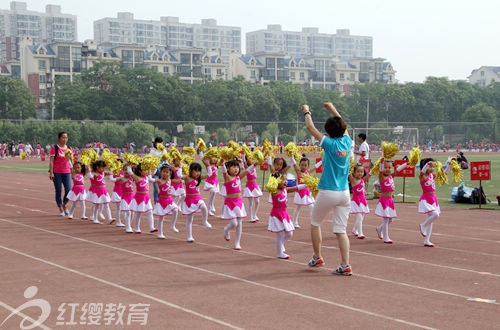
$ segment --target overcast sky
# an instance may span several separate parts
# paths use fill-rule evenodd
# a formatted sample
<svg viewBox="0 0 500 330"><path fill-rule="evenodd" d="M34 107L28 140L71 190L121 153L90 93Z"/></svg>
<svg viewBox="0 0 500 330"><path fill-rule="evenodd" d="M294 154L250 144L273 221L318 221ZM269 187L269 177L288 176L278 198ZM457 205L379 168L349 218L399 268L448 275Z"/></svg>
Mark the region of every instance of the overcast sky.
<svg viewBox="0 0 500 330"><path fill-rule="evenodd" d="M249 1L227 0L181 0L171 1L109 0L25 0L29 10L44 11L47 4L61 5L63 13L78 15L78 37L81 41L93 38L93 21L105 17L115 17L118 11L132 12L137 19L159 20L159 16L178 16L181 22L192 23L200 23L201 18L215 18L220 25L240 26L242 30L242 51L245 52L244 33L266 28L267 24L281 24L283 30L300 31L302 27L318 27L320 32L333 34L338 29L350 29L351 34L372 36L374 41L373 57L382 57L390 61L397 72L396 78L401 82L423 82L427 76L447 77L451 79L466 79L472 70L484 65L493 66L500 66L500 41L498 35L500 31L500 0L478 0L472 1L450 0L421 0L417 1L397 0L314 0L310 1L254 0ZM0 0L0 9L10 8L10 0Z"/></svg>

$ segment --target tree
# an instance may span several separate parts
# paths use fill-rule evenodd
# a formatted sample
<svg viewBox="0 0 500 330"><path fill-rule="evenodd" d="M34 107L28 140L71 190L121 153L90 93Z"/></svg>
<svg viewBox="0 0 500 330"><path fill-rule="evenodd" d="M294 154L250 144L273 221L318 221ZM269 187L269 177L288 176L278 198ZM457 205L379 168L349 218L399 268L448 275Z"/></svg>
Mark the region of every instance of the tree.
<svg viewBox="0 0 500 330"><path fill-rule="evenodd" d="M35 100L29 89L23 81L4 76L0 76L0 118L5 119L11 119L36 118L36 107Z"/></svg>
<svg viewBox="0 0 500 330"><path fill-rule="evenodd" d="M489 140L493 139L494 130L496 121L496 112L494 108L484 103L479 103L475 105L468 108L463 114L462 119L465 122L486 122L490 124L482 125L467 126L466 133L466 138L471 139L476 141L485 138Z"/></svg>

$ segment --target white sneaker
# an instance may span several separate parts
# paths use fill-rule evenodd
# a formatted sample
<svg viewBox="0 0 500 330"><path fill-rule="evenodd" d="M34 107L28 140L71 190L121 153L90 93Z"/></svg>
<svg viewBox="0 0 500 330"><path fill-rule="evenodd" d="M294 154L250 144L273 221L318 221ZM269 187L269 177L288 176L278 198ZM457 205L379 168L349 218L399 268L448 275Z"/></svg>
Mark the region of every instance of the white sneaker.
<svg viewBox="0 0 500 330"><path fill-rule="evenodd" d="M117 227L125 227L125 224L121 223L117 223L116 226Z"/></svg>
<svg viewBox="0 0 500 330"><path fill-rule="evenodd" d="M194 242L194 238L192 237L188 237L187 240L187 242L191 243Z"/></svg>
<svg viewBox="0 0 500 330"><path fill-rule="evenodd" d="M207 220L204 224L206 228L212 228L212 226Z"/></svg>
<svg viewBox="0 0 500 330"><path fill-rule="evenodd" d="M165 235L161 234L158 234L158 237L156 238L161 239L165 239L166 238Z"/></svg>
<svg viewBox="0 0 500 330"><path fill-rule="evenodd" d="M180 231L175 227L171 227L171 229L174 233L178 233Z"/></svg>
<svg viewBox="0 0 500 330"><path fill-rule="evenodd" d="M93 220L93 223L96 224L103 224L98 220Z"/></svg>

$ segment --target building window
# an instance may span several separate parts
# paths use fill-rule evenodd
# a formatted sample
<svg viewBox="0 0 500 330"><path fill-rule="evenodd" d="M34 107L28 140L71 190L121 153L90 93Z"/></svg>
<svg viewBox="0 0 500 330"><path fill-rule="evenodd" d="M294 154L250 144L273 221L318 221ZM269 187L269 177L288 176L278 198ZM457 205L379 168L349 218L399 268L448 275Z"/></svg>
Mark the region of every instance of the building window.
<svg viewBox="0 0 500 330"><path fill-rule="evenodd" d="M46 76L44 75L40 75L39 78L39 83L46 83Z"/></svg>
<svg viewBox="0 0 500 330"><path fill-rule="evenodd" d="M303 81L305 80L305 73L304 72L300 72L300 80Z"/></svg>
<svg viewBox="0 0 500 330"><path fill-rule="evenodd" d="M254 78L256 78L256 74L255 70L251 70L250 73L250 78L256 79Z"/></svg>
<svg viewBox="0 0 500 330"><path fill-rule="evenodd" d="M46 95L46 89L40 89L39 92L39 96L44 98Z"/></svg>
<svg viewBox="0 0 500 330"><path fill-rule="evenodd" d="M217 69L217 76L222 76L222 69Z"/></svg>
<svg viewBox="0 0 500 330"><path fill-rule="evenodd" d="M165 73L169 73L169 67L165 66L163 68L163 72Z"/></svg>
<svg viewBox="0 0 500 330"><path fill-rule="evenodd" d="M350 74L350 79L351 81L355 81L355 74L353 73Z"/></svg>
<svg viewBox="0 0 500 330"><path fill-rule="evenodd" d="M153 71L158 72L158 66L153 66L151 67Z"/></svg>
<svg viewBox="0 0 500 330"><path fill-rule="evenodd" d="M45 54L45 50L42 48L40 48L38 52L40 55L44 55Z"/></svg>
<svg viewBox="0 0 500 330"><path fill-rule="evenodd" d="M344 81L345 80L345 76L344 73L340 73L340 81Z"/></svg>
<svg viewBox="0 0 500 330"><path fill-rule="evenodd" d="M38 60L39 68L40 71L45 71L46 69L46 61L44 60Z"/></svg>
<svg viewBox="0 0 500 330"><path fill-rule="evenodd" d="M291 80L295 80L296 78L296 73L294 72L290 72L290 78Z"/></svg>
<svg viewBox="0 0 500 330"><path fill-rule="evenodd" d="M481 71L481 77L484 77L485 73L484 71Z"/></svg>

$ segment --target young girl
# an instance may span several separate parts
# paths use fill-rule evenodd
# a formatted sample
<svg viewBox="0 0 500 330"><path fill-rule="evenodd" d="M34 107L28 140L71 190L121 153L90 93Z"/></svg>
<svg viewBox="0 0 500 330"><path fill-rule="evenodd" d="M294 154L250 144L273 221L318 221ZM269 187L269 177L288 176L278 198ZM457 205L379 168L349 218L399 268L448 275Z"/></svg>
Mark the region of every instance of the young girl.
<svg viewBox="0 0 500 330"><path fill-rule="evenodd" d="M73 184L72 188L67 197L69 201L74 202L70 209L70 212L67 219L72 219L75 208L78 203L80 204L81 208L81 219L86 220L88 219L85 214L86 212L85 202L86 198L86 193L84 183L84 178L86 174L86 166L79 162L73 163L72 173L72 178Z"/></svg>
<svg viewBox="0 0 500 330"><path fill-rule="evenodd" d="M272 156L268 156L268 163L271 176L272 175L276 173L276 172L286 174L290 167L291 166L288 166L285 159L280 157L276 157L273 161L271 157ZM272 204L272 198L271 194L269 194L268 202Z"/></svg>
<svg viewBox="0 0 500 330"><path fill-rule="evenodd" d="M86 197L86 200L93 204L91 210L91 220L96 224L101 224L98 218L98 216L104 208L109 225L115 220L112 219L111 212L109 206L110 199L104 179L106 175L109 175L109 173L105 172L106 165L103 160L98 160L92 164L92 170L89 174L91 185L88 193Z"/></svg>
<svg viewBox="0 0 500 330"><path fill-rule="evenodd" d="M393 171L393 162L382 159L379 169L379 180L381 191L379 202L376 207L375 214L376 215L383 218L382 223L376 229L379 239L383 239L385 244L391 244L393 243L389 236L388 226L397 215L394 206L394 201L392 196L395 188L392 175Z"/></svg>
<svg viewBox="0 0 500 330"><path fill-rule="evenodd" d="M212 225L207 221L208 213L206 205L201 196L199 187L201 180L206 179L206 175L201 175L201 165L194 162L189 166L189 175L182 176L182 169L177 169L177 176L182 178L185 184L186 190L186 196L182 205L182 213L187 216L186 226L187 236L187 242L195 242L192 233L192 226L194 213L202 212L203 224L208 228L212 228Z"/></svg>
<svg viewBox="0 0 500 330"><path fill-rule="evenodd" d="M230 221L224 228L224 237L228 242L230 239L229 231L234 228L236 229L235 249L240 251L241 247L242 224L243 218L247 216L244 206L241 193L241 183L240 179L247 174L247 170L241 171L240 166L237 160L231 160L225 164L222 169L224 176L224 184L226 193L224 203L223 210L221 218ZM247 169L252 170L256 167L252 165Z"/></svg>
<svg viewBox="0 0 500 330"><path fill-rule="evenodd" d="M139 163L133 171L129 167L128 170L129 174L131 175L135 183L136 187L136 191L134 196L130 204L131 211L135 213L134 225L134 229L136 234L141 234L140 223L141 214L144 213L146 214L148 219L149 227L151 233L159 231L154 227L154 220L152 212L152 206L150 198L149 189L149 183L155 180L149 176L149 171L141 169L141 164Z"/></svg>
<svg viewBox="0 0 500 330"><path fill-rule="evenodd" d="M245 159L244 162L246 170L246 179L245 188L243 193L243 197L248 199L248 207L250 214L250 222L254 223L259 221L257 214L259 206L259 199L263 194L257 182L257 171L255 166L251 169L249 168L253 165L249 159Z"/></svg>
<svg viewBox="0 0 500 330"><path fill-rule="evenodd" d="M133 178L130 174L129 167L127 164L123 177L119 178L121 182L122 186L122 192L120 206L120 212L124 212L125 225L121 223L120 218L118 218L116 226L119 227L126 227L126 233L133 233L131 225L131 215L132 217L131 203L134 197L134 188L133 190L134 182Z"/></svg>
<svg viewBox="0 0 500 330"><path fill-rule="evenodd" d="M207 178L205 182L203 190L205 191L209 191L209 199L208 208L210 216L215 216L215 212L216 210L214 204L215 198L217 193L219 193L218 170L217 164L218 160L215 156L210 158L202 160L206 167L207 171Z"/></svg>
<svg viewBox="0 0 500 330"><path fill-rule="evenodd" d="M434 247L434 244L430 242L432 231L434 221L440 216L440 207L435 193L436 189L435 184L435 177L433 173L434 169L434 159L430 158L425 158L420 161L421 172L419 176L421 188L422 188L422 194L419 201L418 212L427 215L427 219L422 223L419 226L421 234L424 238L424 246L429 247Z"/></svg>
<svg viewBox="0 0 500 330"><path fill-rule="evenodd" d="M365 172L364 167L359 163L354 166L353 173L350 173L349 178L352 187L353 193L351 201L351 205L350 214L355 214L356 219L352 232L359 239L364 239L365 235L363 234L362 225L364 215L369 213L369 209L367 203L365 193L365 179L364 181Z"/></svg>
<svg viewBox="0 0 500 330"><path fill-rule="evenodd" d="M173 166L172 170L174 174L174 178L172 181L172 196L174 197L176 205L182 205L184 199L186 195L185 189L184 187L184 183L182 179L182 172L181 161L177 159L176 159L171 162ZM181 171L178 170L180 169Z"/></svg>
<svg viewBox="0 0 500 330"><path fill-rule="evenodd" d="M115 204L116 206L116 216L115 218L118 223L121 223L120 214L120 207L122 191L122 181L118 179L120 179L124 175L123 171L120 171L117 176L114 174L109 176L110 181L114 182L114 186L111 198L111 203ZM122 163L122 159L118 159L119 162Z"/></svg>
<svg viewBox="0 0 500 330"><path fill-rule="evenodd" d="M272 198L272 207L269 218L268 231L273 232L277 234L276 246L277 250L277 257L281 259L288 259L289 255L285 254L285 248L284 246L285 242L291 239L295 229L290 219L287 209L287 193L296 191L305 188L305 184L301 184L295 187L286 188L287 184L286 174L278 172L276 172L273 176L281 179L276 192L271 194Z"/></svg>
<svg viewBox="0 0 500 330"><path fill-rule="evenodd" d="M167 164L165 164L160 167L159 174L162 178L154 180L157 185L158 183L159 192L159 196L154 208L153 213L154 215L159 216L158 223L158 239L164 239L165 237L163 233L163 220L166 215L172 215L171 231L175 232L179 232L175 226L178 215L178 207L175 203L172 198L171 191L171 181L174 177L174 172L173 174L171 167Z"/></svg>
<svg viewBox="0 0 500 330"><path fill-rule="evenodd" d="M314 202L314 198L312 197L310 189L306 186L305 188L297 190L294 197L294 203L296 206L293 217L293 223L295 228L300 228L298 220L300 210L302 206L309 206L309 213L311 213ZM301 180L303 176L309 175L309 160L304 154L299 163L298 167L294 157L291 157L291 162L296 172L297 176L297 184L302 184Z"/></svg>

